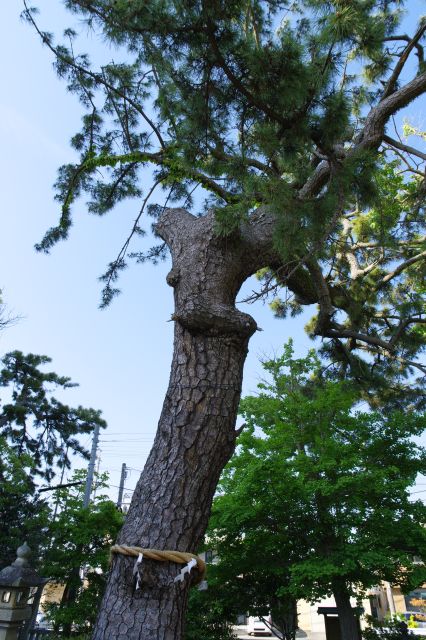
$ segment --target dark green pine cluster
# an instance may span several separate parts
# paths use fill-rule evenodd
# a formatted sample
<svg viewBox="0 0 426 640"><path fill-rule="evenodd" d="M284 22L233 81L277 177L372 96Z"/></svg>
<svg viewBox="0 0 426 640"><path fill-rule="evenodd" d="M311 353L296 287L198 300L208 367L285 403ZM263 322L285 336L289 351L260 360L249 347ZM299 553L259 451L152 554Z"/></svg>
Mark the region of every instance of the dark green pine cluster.
<svg viewBox="0 0 426 640"><path fill-rule="evenodd" d="M52 511L47 501L47 494L38 492L40 479L51 485L55 475L71 467L71 455L80 455L88 459L88 452L78 436L91 434L96 427L105 427L106 423L101 417L100 411L79 407L73 408L56 399L53 394L76 386L69 378L43 369L51 362L49 357L15 351L3 356L0 377L1 400L0 405L0 535L2 542L0 549L0 568L4 568L16 559L16 548L28 537L36 562L41 548L52 546L49 528L52 518Z"/></svg>
<svg viewBox="0 0 426 640"><path fill-rule="evenodd" d="M91 434L96 426L103 428L107 425L101 417L101 411L81 407L73 408L56 399L52 393L78 386L67 377L60 376L53 372L46 372L41 368L52 361L49 357L32 354L25 355L18 350L5 355L2 360L3 368L0 372L0 385L7 400L0 404L0 438L8 444L17 456L27 456L30 461L31 478L38 476L50 482L55 474L55 468L71 468L70 454L78 454L88 458L88 452L78 439L78 435Z"/></svg>
<svg viewBox="0 0 426 640"><path fill-rule="evenodd" d="M108 43L107 55L121 60L93 67L87 54L78 54L83 37L70 28L65 33L64 44L56 45L52 36L40 30L34 11L27 7L25 15L55 56L58 74L66 80L70 91L77 94L85 111L81 130L71 141L80 158L79 163L62 166L56 186L62 213L58 225L49 230L37 248L47 252L59 240L67 237L72 221L72 207L83 194L89 195L88 211L101 217L124 199L137 198L138 214L127 239L104 275L103 307L118 293L116 282L130 255L140 262L163 259L168 248L161 243L146 251L130 250L130 241L145 234L144 212L156 219L165 206L179 205L199 213L214 207L219 235L238 234L238 226L262 205L276 216L275 245L282 264L261 274L261 296L275 295L273 306L278 316L298 312L306 305L320 305L308 331L325 338L334 358L351 368L364 347L378 365L391 362L398 376L412 370L424 340L424 171L425 154L386 136L391 115L423 93L413 88L375 119L370 117L395 97L408 79L424 78L423 40L426 27L421 21L415 34L407 35L400 24L409 4L396 0L65 0L66 7Z"/></svg>
<svg viewBox="0 0 426 640"><path fill-rule="evenodd" d="M334 212L342 188L353 193L371 189L365 158L352 159L352 165L342 170L321 198L300 200L298 193L322 158L335 154L335 145L353 141L358 124L355 117L374 96L389 67L390 57L383 40L398 26L400 2L350 1L261 2L250 0L234 2L71 0L65 4L112 44L127 49L127 63L105 64L99 71L92 68L87 55L75 55L72 43L77 34L67 29L68 46L55 46L49 33L41 35L56 52L58 74L67 79L69 89L77 93L86 110L81 131L71 142L81 154L81 165L62 167L57 185L59 199L64 206L60 225L48 233L39 248L46 250L67 234L71 220L70 205L83 192L90 193L89 211L102 215L124 198L141 196L138 167L148 164L154 165L154 182L172 192L168 200L191 206L193 188L200 184L210 195L205 206L216 206L219 233L230 233L258 204L272 205L281 219L276 241L285 254L302 253ZM373 82L368 90L358 76L362 65ZM108 164L109 169L100 180L96 168Z"/></svg>

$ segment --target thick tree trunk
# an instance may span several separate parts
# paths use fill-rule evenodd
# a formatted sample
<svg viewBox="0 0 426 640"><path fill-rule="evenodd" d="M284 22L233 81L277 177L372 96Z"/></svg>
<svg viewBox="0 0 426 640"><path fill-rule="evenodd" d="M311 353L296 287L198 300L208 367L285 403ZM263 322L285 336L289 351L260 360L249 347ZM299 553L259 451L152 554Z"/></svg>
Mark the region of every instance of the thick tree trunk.
<svg viewBox="0 0 426 640"><path fill-rule="evenodd" d="M214 232L214 215L196 218L183 210L167 210L158 223L157 230L172 250L173 266L167 281L175 290L175 328L174 351L170 380L153 447L135 491L130 509L118 543L149 548L196 552L206 528L215 489L222 469L232 454L235 446L235 424L241 389L243 369L250 337L256 329L254 319L234 308L235 297L243 281L253 272L277 258L271 252L273 221L261 213L234 238L219 239ZM94 640L180 640L183 634L184 618L190 579L186 578L185 583L173 582L182 566L143 560L141 575L141 589L134 591L133 560L120 555L114 557L106 591L93 637Z"/></svg>
<svg viewBox="0 0 426 640"><path fill-rule="evenodd" d="M360 636L358 626L358 621L351 605L349 592L344 585L336 584L333 588L333 595L335 599L337 609L342 640L360 640Z"/></svg>

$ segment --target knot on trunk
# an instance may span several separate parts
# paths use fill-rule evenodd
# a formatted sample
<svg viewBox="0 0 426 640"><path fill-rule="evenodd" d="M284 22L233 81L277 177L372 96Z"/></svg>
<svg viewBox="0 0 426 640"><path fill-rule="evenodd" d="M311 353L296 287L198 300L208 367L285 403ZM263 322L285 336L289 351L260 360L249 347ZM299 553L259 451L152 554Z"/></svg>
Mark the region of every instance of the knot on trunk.
<svg viewBox="0 0 426 640"><path fill-rule="evenodd" d="M236 309L235 304L236 296L244 280L262 266L266 258L262 245L262 237L270 226L265 221L265 216L258 215L255 221L260 233L257 238L255 231L255 224L243 227L231 237L221 237L216 233L214 212L210 211L206 216L197 218L183 209L168 209L161 216L156 226L157 233L168 245L172 254L173 266L167 277L168 284L174 288L175 310L172 318L192 333L202 332L213 336L236 335L244 339L249 338L257 329L256 323L251 316Z"/></svg>
<svg viewBox="0 0 426 640"><path fill-rule="evenodd" d="M257 325L253 318L248 314L238 311L236 308L229 305L219 304L204 306L202 303L194 307L188 304L186 308L180 309L172 315L172 320L178 321L181 325L192 333L200 332L207 333L211 335L227 335L236 333L244 337L251 337L257 329Z"/></svg>

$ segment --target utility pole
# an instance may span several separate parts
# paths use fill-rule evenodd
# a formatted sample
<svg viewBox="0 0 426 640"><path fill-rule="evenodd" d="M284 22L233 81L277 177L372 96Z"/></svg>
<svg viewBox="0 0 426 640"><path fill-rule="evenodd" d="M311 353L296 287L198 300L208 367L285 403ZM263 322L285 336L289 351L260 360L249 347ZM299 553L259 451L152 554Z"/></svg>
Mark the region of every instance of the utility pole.
<svg viewBox="0 0 426 640"><path fill-rule="evenodd" d="M92 445L88 469L85 491L83 505L84 509L89 506L94 474L97 453L98 443L99 438L100 426L96 425L93 435Z"/></svg>
<svg viewBox="0 0 426 640"><path fill-rule="evenodd" d="M123 497L124 486L125 480L127 476L127 472L126 463L122 464L119 489L117 503L117 507L121 509Z"/></svg>
<svg viewBox="0 0 426 640"><path fill-rule="evenodd" d="M95 485L93 493L93 500L95 499L96 493L98 486L99 482L99 475L101 459L101 453L100 450L98 455L97 455L96 474L98 482L95 482Z"/></svg>

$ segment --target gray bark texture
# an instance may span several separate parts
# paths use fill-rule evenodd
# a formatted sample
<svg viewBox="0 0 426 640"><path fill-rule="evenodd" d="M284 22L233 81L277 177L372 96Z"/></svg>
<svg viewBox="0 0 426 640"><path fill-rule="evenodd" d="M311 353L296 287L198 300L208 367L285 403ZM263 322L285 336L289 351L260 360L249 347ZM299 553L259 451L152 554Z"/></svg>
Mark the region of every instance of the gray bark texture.
<svg viewBox="0 0 426 640"><path fill-rule="evenodd" d="M157 232L171 249L173 265L166 281L174 288L175 308L173 319L175 323L174 350L170 378L154 444L134 494L131 506L118 540L119 544L149 548L196 552L207 526L212 501L220 473L234 451L236 434L235 425L241 389L244 362L248 351L248 340L258 327L252 317L235 309L235 298L244 280L260 268L278 261L272 250L273 218L260 210L233 237L221 238L214 231L214 213L198 219L182 209L165 210L157 225ZM174 564L144 560L140 574L141 588L135 591L133 573L134 559L115 554L102 606L92 640L181 640L184 628L184 616L191 578L185 577L185 583L173 583L182 566Z"/></svg>

